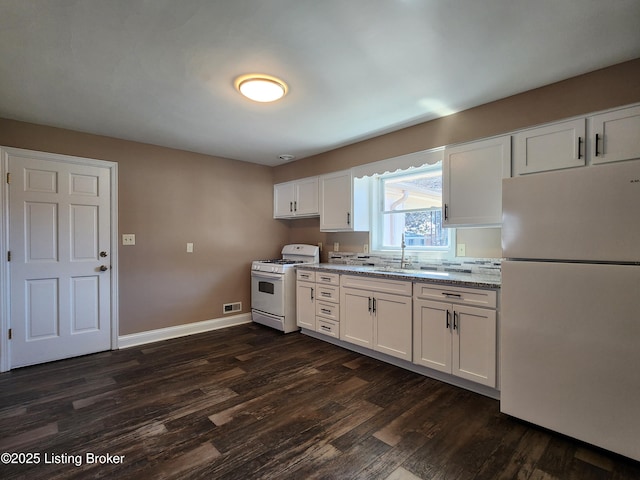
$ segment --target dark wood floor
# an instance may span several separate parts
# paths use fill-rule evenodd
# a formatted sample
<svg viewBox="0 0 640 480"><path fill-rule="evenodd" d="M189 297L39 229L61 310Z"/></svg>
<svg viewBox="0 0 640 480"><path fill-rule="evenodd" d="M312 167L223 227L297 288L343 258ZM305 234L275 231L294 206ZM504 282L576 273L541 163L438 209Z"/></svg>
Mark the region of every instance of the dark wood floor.
<svg viewBox="0 0 640 480"><path fill-rule="evenodd" d="M59 478L320 479L640 479L640 464L500 415L498 402L296 333L284 335L268 328L249 324L126 350L109 352L16 370L0 375L0 452L15 453L11 459L39 461L33 465L0 464L0 478L55 479ZM122 463L89 462L88 453L122 459Z"/></svg>

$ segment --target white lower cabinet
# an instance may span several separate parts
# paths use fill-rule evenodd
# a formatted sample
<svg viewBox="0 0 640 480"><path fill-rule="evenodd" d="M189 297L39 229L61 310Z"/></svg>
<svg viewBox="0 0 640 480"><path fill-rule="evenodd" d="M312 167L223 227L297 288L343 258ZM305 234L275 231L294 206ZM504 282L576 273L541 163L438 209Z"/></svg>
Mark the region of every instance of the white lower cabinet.
<svg viewBox="0 0 640 480"><path fill-rule="evenodd" d="M296 287L296 322L299 327L311 330L316 330L316 316L315 312L316 306L315 290L316 290L315 282L302 281L298 279Z"/></svg>
<svg viewBox="0 0 640 480"><path fill-rule="evenodd" d="M497 339L498 297L497 290L454 286L352 275L297 270L297 325L309 330L422 366L496 389L498 385L497 372Z"/></svg>
<svg viewBox="0 0 640 480"><path fill-rule="evenodd" d="M340 306L339 302L340 296L339 275L331 273L297 270L296 320L299 327L325 334L337 338L339 337Z"/></svg>
<svg viewBox="0 0 640 480"><path fill-rule="evenodd" d="M449 288L436 287L432 288L416 283L414 298L413 323L413 362L424 366L494 388L497 386L497 356L496 343L497 333L496 292L455 287ZM469 301L478 304L478 297L482 298L482 304L489 308L482 308L460 304ZM434 301L429 298L442 298L443 301Z"/></svg>
<svg viewBox="0 0 640 480"><path fill-rule="evenodd" d="M341 312L340 329L340 339L358 345L399 358L406 360L412 360L411 328L412 324L412 283L390 280L381 280L363 277L344 275L341 280L341 295L340 308Z"/></svg>

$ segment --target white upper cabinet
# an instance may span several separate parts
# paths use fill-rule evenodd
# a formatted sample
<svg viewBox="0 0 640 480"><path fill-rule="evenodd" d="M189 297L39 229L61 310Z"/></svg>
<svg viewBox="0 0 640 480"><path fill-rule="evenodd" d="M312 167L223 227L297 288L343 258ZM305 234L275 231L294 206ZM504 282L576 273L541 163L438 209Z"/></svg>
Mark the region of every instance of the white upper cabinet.
<svg viewBox="0 0 640 480"><path fill-rule="evenodd" d="M590 137L591 164L598 164L640 158L640 106L635 106L588 117Z"/></svg>
<svg viewBox="0 0 640 480"><path fill-rule="evenodd" d="M539 172L613 162L640 158L640 106L636 105L576 119L558 122L520 131L514 134L514 175L521 175Z"/></svg>
<svg viewBox="0 0 640 480"><path fill-rule="evenodd" d="M514 175L526 174L550 170L584 166L586 162L586 119L578 119L551 124L519 132L514 135Z"/></svg>
<svg viewBox="0 0 640 480"><path fill-rule="evenodd" d="M511 136L504 136L445 148L443 167L443 184L444 226L449 227L480 226L493 226L501 224L502 208L502 200L501 191L502 179L511 176Z"/></svg>
<svg viewBox="0 0 640 480"><path fill-rule="evenodd" d="M320 231L367 231L369 227L369 192L367 179L360 180L354 178L351 170L332 173L321 176L319 181L320 203Z"/></svg>
<svg viewBox="0 0 640 480"><path fill-rule="evenodd" d="M274 218L287 218L317 216L319 215L319 204L318 177L311 177L293 181L274 185Z"/></svg>

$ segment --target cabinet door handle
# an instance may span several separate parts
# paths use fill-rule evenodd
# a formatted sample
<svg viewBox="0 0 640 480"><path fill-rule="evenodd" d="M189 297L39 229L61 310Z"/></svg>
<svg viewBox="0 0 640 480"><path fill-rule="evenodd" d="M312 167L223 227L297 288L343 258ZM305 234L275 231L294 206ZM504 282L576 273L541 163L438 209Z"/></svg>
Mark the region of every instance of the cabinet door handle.
<svg viewBox="0 0 640 480"><path fill-rule="evenodd" d="M595 135L595 155L596 157L599 156L598 144L599 142L599 135L597 132Z"/></svg>
<svg viewBox="0 0 640 480"><path fill-rule="evenodd" d="M311 298L310 298L312 302L314 299L314 288L309 289L311 290Z"/></svg>
<svg viewBox="0 0 640 480"><path fill-rule="evenodd" d="M350 225L350 212L347 212L347 225Z"/></svg>
<svg viewBox="0 0 640 480"><path fill-rule="evenodd" d="M580 137L578 137L578 159L581 159L582 157L582 138Z"/></svg>
<svg viewBox="0 0 640 480"><path fill-rule="evenodd" d="M448 220L448 204L445 203L444 206L444 220Z"/></svg>
<svg viewBox="0 0 640 480"><path fill-rule="evenodd" d="M368 310L371 314L372 308L371 304L372 302L371 303L372 300L370 296L368 299Z"/></svg>
<svg viewBox="0 0 640 480"><path fill-rule="evenodd" d="M375 315L376 311L376 300L377 299L373 298L373 312Z"/></svg>
<svg viewBox="0 0 640 480"><path fill-rule="evenodd" d="M294 201L294 212L297 212L297 201Z"/></svg>
<svg viewBox="0 0 640 480"><path fill-rule="evenodd" d="M457 322L458 318L458 314L454 309L453 316L453 330L459 329L459 322Z"/></svg>
<svg viewBox="0 0 640 480"><path fill-rule="evenodd" d="M451 315L449 310L447 308L446 313L446 328L449 329L451 325L450 322L450 315Z"/></svg>
<svg viewBox="0 0 640 480"><path fill-rule="evenodd" d="M290 202L290 212L293 212L293 202Z"/></svg>

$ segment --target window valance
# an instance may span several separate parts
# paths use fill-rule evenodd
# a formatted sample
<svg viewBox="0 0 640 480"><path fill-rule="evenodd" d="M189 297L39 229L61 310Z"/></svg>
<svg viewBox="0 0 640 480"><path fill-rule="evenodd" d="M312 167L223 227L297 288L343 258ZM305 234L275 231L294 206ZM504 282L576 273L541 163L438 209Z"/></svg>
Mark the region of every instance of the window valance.
<svg viewBox="0 0 640 480"><path fill-rule="evenodd" d="M353 168L352 171L355 178L370 177L374 175L379 175L387 173L392 173L401 170L405 170L435 164L444 159L444 146L438 148L421 151L408 154L362 165Z"/></svg>

